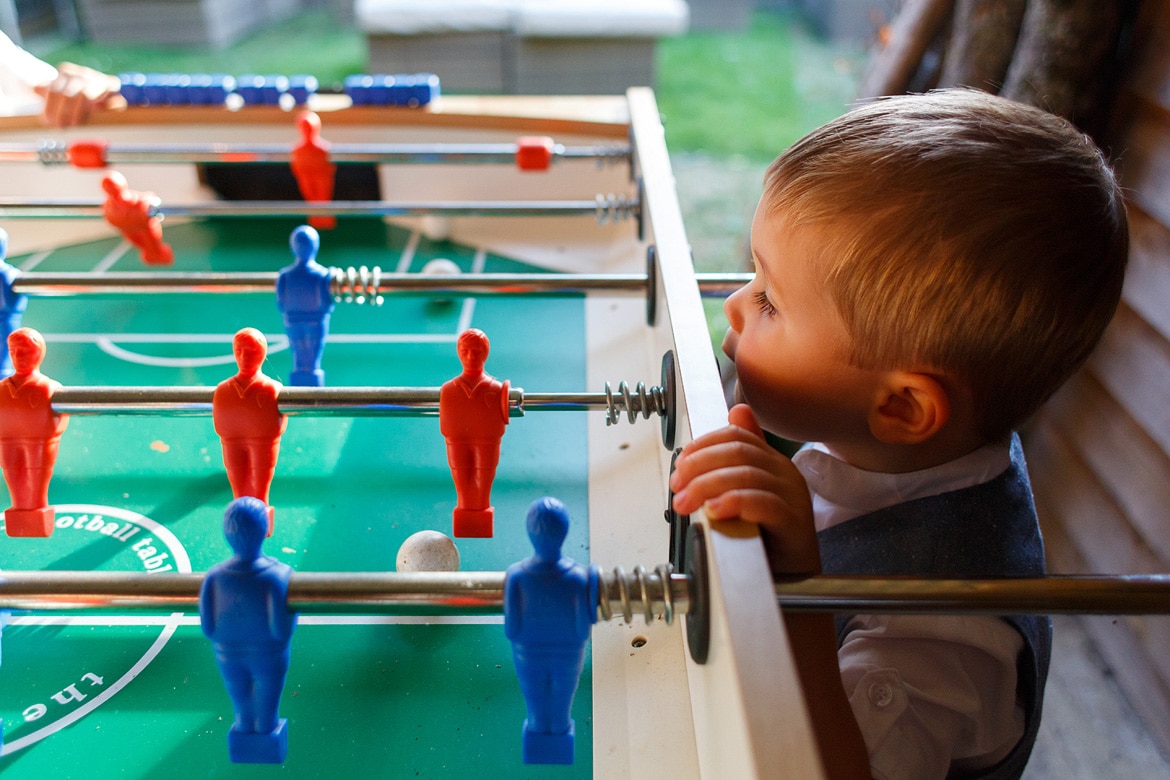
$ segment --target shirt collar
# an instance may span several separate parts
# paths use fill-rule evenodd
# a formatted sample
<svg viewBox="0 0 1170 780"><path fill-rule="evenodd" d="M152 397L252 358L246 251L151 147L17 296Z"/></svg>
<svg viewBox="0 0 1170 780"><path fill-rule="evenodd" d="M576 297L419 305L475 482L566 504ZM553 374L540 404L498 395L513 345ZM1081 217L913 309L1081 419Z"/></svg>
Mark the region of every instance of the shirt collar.
<svg viewBox="0 0 1170 780"><path fill-rule="evenodd" d="M836 456L828 447L819 443L807 444L793 456L793 461L806 480L812 497L816 529L820 531L858 516L896 504L981 484L1000 474L1010 466L1010 442L1003 442L984 446L958 459L918 471L894 474L868 471L855 467Z"/></svg>

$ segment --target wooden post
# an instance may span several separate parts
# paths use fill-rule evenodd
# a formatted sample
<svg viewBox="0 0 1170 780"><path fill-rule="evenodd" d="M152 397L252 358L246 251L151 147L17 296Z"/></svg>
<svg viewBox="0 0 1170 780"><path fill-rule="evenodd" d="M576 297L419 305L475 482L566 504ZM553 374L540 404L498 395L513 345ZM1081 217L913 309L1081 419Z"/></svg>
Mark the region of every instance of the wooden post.
<svg viewBox="0 0 1170 780"><path fill-rule="evenodd" d="M1092 128L1085 127L1085 120L1098 116L1108 86L1119 33L1127 5L1121 2L1101 2L1097 0L1029 0L1014 58L1007 74L1001 94L1012 99L1039 107L1072 120L1092 133Z"/></svg>
<svg viewBox="0 0 1170 780"><path fill-rule="evenodd" d="M1028 0L957 0L950 39L939 83L940 87L969 86L995 94L999 92L1012 60Z"/></svg>
<svg viewBox="0 0 1170 780"><path fill-rule="evenodd" d="M875 53L859 88L858 97L862 99L903 93L923 60L923 56L952 14L954 0L906 0L890 28L889 40Z"/></svg>

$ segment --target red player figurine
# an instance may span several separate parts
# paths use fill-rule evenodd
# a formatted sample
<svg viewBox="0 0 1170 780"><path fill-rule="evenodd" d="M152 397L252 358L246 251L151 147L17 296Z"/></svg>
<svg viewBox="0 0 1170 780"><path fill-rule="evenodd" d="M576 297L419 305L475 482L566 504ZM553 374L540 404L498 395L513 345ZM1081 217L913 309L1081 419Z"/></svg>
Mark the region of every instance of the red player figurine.
<svg viewBox="0 0 1170 780"><path fill-rule="evenodd" d="M457 504L453 514L453 535L457 537L491 537L493 533L493 509L490 504L490 492L499 458L500 443L509 419L509 382L497 380L483 370L490 348L489 340L481 330L468 329L459 336L457 347L458 355L464 369L461 375L445 383L440 390L440 429L446 439L448 459L457 493Z"/></svg>
<svg viewBox="0 0 1170 780"><path fill-rule="evenodd" d="M148 264L171 264L175 260L172 248L162 241L161 217L151 213L155 197L152 193L142 193L130 189L124 175L112 170L103 177L102 185L107 194L107 199L104 205L104 216L111 225L119 229L127 240L139 249L142 260Z"/></svg>
<svg viewBox="0 0 1170 780"><path fill-rule="evenodd" d="M279 410L277 399L282 384L263 374L260 369L266 357L268 343L257 329L244 328L234 336L233 351L240 370L236 375L220 383L213 396L213 419L215 431L221 438L224 462L234 497L252 496L268 504L269 491L278 457L280 437L286 428L287 419ZM268 505L268 536L273 531L274 509Z"/></svg>
<svg viewBox="0 0 1170 780"><path fill-rule="evenodd" d="M302 139L291 151L290 166L304 200L308 202L329 202L333 195L336 167L329 159L330 143L320 137L321 122L318 116L309 110L299 113L296 120ZM336 218L331 216L315 216L308 219L310 226L320 229L330 229L336 227Z"/></svg>
<svg viewBox="0 0 1170 780"><path fill-rule="evenodd" d="M15 373L0 382L0 460L13 505L5 511L6 532L10 537L49 537L54 529L55 512L48 504L48 488L58 453L60 436L68 424L68 416L54 413L51 406L51 396L61 385L38 372L46 351L44 338L32 328L19 328L8 337L8 346Z"/></svg>

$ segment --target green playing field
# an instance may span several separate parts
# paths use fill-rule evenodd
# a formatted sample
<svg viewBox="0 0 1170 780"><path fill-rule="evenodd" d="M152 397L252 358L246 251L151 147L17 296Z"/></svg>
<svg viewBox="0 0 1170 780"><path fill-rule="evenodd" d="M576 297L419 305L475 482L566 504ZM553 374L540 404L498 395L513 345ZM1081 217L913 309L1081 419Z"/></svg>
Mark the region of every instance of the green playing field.
<svg viewBox="0 0 1170 780"><path fill-rule="evenodd" d="M304 616L297 630L281 714L289 720L289 754L282 768L230 764L225 746L232 710L195 614L13 613L4 629L0 695L4 740L0 771L7 778L97 778L290 776L295 777L586 777L591 775L591 693L588 664L574 704L578 754L574 767L524 767L519 756L524 711L500 617ZM57 507L57 529L49 540L0 538L0 568L152 572L203 571L229 555L219 527L231 495L210 417L73 417L63 439L49 498ZM398 545L417 529L449 531L455 498L437 418L291 417L271 493L277 524L264 550L302 571L392 571ZM436 386L459 373L454 337L465 327L479 327L493 340L487 371L533 393L585 390L584 308L580 299L526 297L434 302L424 297L391 297L381 307L338 304L323 365L328 385ZM42 371L65 385L213 385L235 373L229 342L236 329L252 325L269 336L268 375L282 380L292 368L273 295L184 294L33 299L24 320L45 335L49 351ZM588 561L586 427L583 413L544 413L513 419L505 436L493 496L497 519L494 539L457 539L464 570L501 570L531 552L523 527L526 506L541 495L556 495L570 507L575 523L564 552L582 562ZM322 235L321 263L417 271L430 258L449 257L467 271L531 271L528 266L465 246L427 240L377 220L347 220ZM176 270L274 271L292 261L286 244L295 221L241 220L168 226L166 239L176 248ZM112 238L9 259L15 266L48 271L143 270L134 252Z"/></svg>

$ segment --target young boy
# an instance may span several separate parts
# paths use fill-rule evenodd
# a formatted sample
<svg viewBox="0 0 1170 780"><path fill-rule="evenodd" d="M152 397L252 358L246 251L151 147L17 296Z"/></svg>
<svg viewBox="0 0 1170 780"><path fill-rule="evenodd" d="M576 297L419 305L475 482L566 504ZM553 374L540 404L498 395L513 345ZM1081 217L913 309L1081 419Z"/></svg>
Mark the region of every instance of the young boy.
<svg viewBox="0 0 1170 780"><path fill-rule="evenodd" d="M727 427L694 440L683 450L671 480L677 512L704 510L712 521L735 518L758 524L775 574L843 573L970 577L1039 575L1044 572L1043 550L1017 429L1069 376L1091 352L1118 303L1129 249L1122 192L1100 150L1062 118L976 91L954 90L880 100L860 107L801 140L771 164L751 231L756 278L725 303L730 327L723 346L738 368L737 401ZM1038 726L1050 647L1050 622L1039 616L850 616L790 615L785 620L829 776L895 778L1018 777L1028 759ZM764 443L762 430L808 444L789 461Z"/></svg>

